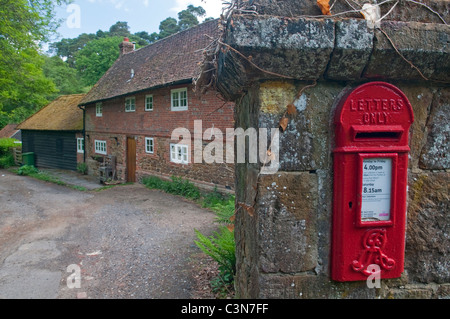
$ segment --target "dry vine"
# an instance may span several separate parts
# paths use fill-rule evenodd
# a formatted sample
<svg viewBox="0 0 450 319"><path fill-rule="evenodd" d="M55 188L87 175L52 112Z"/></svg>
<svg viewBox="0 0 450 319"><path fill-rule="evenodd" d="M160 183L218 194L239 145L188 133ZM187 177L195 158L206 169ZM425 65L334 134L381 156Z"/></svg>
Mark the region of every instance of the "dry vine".
<svg viewBox="0 0 450 319"><path fill-rule="evenodd" d="M251 57L247 57L236 49L225 43L223 39L226 27L233 14L247 14L258 15L256 4L258 0L224 0L222 14L218 22L221 33L218 38L213 38L209 37L211 41L208 46L201 50L203 53L203 60L199 62L199 71L193 80L195 90L204 93L208 90L216 88L218 64L218 57L220 52L232 51L252 66L262 72L283 78L290 79L294 79L291 77L275 73L264 69L252 62ZM385 0L379 3L375 1L363 0L334 0L329 7L329 14L317 15L302 15L297 17L316 18L337 18L356 13L364 17L363 8L365 4L372 3L372 6L379 8L386 5L391 5L385 14L374 21L376 28L384 34L398 55L414 68L424 80L429 80L413 63L405 58L400 52L395 44L385 31L379 27L379 23L387 17L400 2L408 2L426 9L436 15L443 24L448 25L445 19L436 11L426 4L417 0ZM335 4L339 2L345 3L352 10L347 10L339 12L333 12Z"/></svg>

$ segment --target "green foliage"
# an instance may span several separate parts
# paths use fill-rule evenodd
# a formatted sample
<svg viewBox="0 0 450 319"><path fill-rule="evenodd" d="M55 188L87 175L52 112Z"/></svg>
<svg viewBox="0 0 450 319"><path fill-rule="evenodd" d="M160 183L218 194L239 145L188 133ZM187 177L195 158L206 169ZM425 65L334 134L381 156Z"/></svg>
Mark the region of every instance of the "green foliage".
<svg viewBox="0 0 450 319"><path fill-rule="evenodd" d="M17 170L17 174L19 175L26 176L31 176L35 175L39 173L39 170L35 167L32 165L23 165Z"/></svg>
<svg viewBox="0 0 450 319"><path fill-rule="evenodd" d="M193 200L199 199L201 194L198 188L193 184L187 180L183 180L182 178L178 177L172 176L170 181L164 180L154 176L150 176L142 178L142 183L147 187L153 189L159 189L171 194L180 195Z"/></svg>
<svg viewBox="0 0 450 319"><path fill-rule="evenodd" d="M50 35L56 30L58 23L55 19L55 6L68 2L64 0L53 1L49 0L2 0L0 8L0 110L8 112L19 107L23 107L30 110L42 107L48 101L47 97L55 92L56 88L52 82L44 76L42 70L43 60L38 51L38 43L49 39ZM6 114L2 114L3 122Z"/></svg>
<svg viewBox="0 0 450 319"><path fill-rule="evenodd" d="M51 101L59 95L77 94L86 92L86 89L84 88L76 69L70 67L68 63L64 62L60 57L56 56L50 57L44 56L43 72L45 76L53 81L56 87L57 91L52 97Z"/></svg>
<svg viewBox="0 0 450 319"><path fill-rule="evenodd" d="M208 193L203 197L202 202L202 206L210 209L216 213L216 222L219 224L223 224L227 225L231 223L231 219L234 214L235 210L235 196L224 195L218 192L216 188L213 192Z"/></svg>
<svg viewBox="0 0 450 319"><path fill-rule="evenodd" d="M221 226L218 232L214 232L212 236L205 236L197 230L195 230L197 237L195 244L206 254L218 263L219 267L219 279L215 281L216 285L212 285L217 289L221 287L220 283L226 286L232 285L236 271L235 243L234 236L234 232L230 231L227 227Z"/></svg>
<svg viewBox="0 0 450 319"><path fill-rule="evenodd" d="M6 169L12 166L14 166L15 162L14 161L14 157L12 153L7 153L9 154L1 155L0 156L0 168Z"/></svg>
<svg viewBox="0 0 450 319"><path fill-rule="evenodd" d="M79 173L84 175L87 174L88 168L87 164L85 163L78 163L77 166L77 170Z"/></svg>
<svg viewBox="0 0 450 319"><path fill-rule="evenodd" d="M180 29L181 30L185 30L199 24L197 17L203 17L206 13L206 12L201 6L197 7L195 7L192 5L188 5L187 9L183 10L182 11L178 13L178 20L179 18L178 25Z"/></svg>
<svg viewBox="0 0 450 319"><path fill-rule="evenodd" d="M14 158L13 154L10 149L13 147L17 147L18 146L15 142L19 141L18 140L10 138L1 138L0 141L0 168L8 168L15 165Z"/></svg>
<svg viewBox="0 0 450 319"><path fill-rule="evenodd" d="M0 141L0 156L5 155L10 153L10 151L9 149L13 147L17 147L17 143L14 143L18 141L18 140L11 138L1 138Z"/></svg>
<svg viewBox="0 0 450 319"><path fill-rule="evenodd" d="M67 186L66 183L53 176L50 175L45 172L38 170L35 166L31 165L23 165L17 170L17 174L23 176L28 176L44 181L54 183L60 185Z"/></svg>
<svg viewBox="0 0 450 319"><path fill-rule="evenodd" d="M110 27L109 32L109 36L113 37L117 36L124 37L129 37L131 34L129 30L129 27L127 22L119 21Z"/></svg>
<svg viewBox="0 0 450 319"><path fill-rule="evenodd" d="M202 202L202 206L213 210L216 214L216 221L219 225L219 231L208 237L195 230L198 240L194 242L202 251L216 261L219 265L219 276L211 281L211 286L215 292L224 295L233 284L236 270L235 244L233 228L228 227L234 223L232 218L235 212L235 197L222 194L216 190L203 196Z"/></svg>
<svg viewBox="0 0 450 319"><path fill-rule="evenodd" d="M198 17L203 17L206 12L201 6L195 7L192 5L188 5L187 9L183 10L178 13L178 22L175 18L169 17L160 22L159 29L159 34L153 32L150 37L151 37L152 42L159 40L183 30L190 28L199 24Z"/></svg>
<svg viewBox="0 0 450 319"><path fill-rule="evenodd" d="M76 67L80 75L83 82L86 86L94 85L112 65L116 61L119 56L119 52L118 45L123 41L123 37L110 37L108 38L104 38L93 40L87 43L84 48L79 51L76 55Z"/></svg>
<svg viewBox="0 0 450 319"><path fill-rule="evenodd" d="M0 107L3 111L8 112L20 107L30 110L36 110L48 103L48 98L57 91L53 82L44 75L42 69L44 64L44 60L35 49L30 48L20 51L12 52L8 58L2 59L4 52L0 52Z"/></svg>

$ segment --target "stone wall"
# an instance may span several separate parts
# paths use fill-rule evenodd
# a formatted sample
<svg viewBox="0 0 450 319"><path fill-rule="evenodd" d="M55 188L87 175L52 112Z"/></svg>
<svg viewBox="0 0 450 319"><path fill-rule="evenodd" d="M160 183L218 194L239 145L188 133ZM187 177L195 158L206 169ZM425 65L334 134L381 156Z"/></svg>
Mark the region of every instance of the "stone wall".
<svg viewBox="0 0 450 319"><path fill-rule="evenodd" d="M447 26L438 23L428 24L416 22L382 22L382 30L370 30L363 19L316 19L301 17L288 18L271 16L233 15L228 22L224 38L225 43L219 56L218 88L228 99L236 101L235 116L237 127L276 128L291 102L295 107L297 113L289 115L289 125L280 135L279 171L271 175L260 175L261 164L244 163L236 165L236 189L237 207L235 231L237 262L236 288L239 298L442 298L450 296L449 233L449 118L450 66L448 42L449 31ZM330 280L330 260L333 192L333 152L334 134L333 118L336 105L345 90L373 80L382 80L395 85L405 93L413 108L415 120L410 131L410 155L408 175L407 225L405 255L405 270L401 278L382 280L381 288L368 288L366 281L338 282ZM422 75L400 56L399 51L421 71ZM398 46L393 48L386 35ZM297 96L302 88L314 84Z"/></svg>

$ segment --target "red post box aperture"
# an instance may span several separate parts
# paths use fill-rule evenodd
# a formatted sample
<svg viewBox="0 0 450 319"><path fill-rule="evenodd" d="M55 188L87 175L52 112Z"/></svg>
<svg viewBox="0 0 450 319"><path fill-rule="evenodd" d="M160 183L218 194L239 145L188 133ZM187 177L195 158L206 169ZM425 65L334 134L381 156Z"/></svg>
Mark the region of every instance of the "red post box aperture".
<svg viewBox="0 0 450 319"><path fill-rule="evenodd" d="M382 82L370 82L362 85L348 92L340 101L336 109L335 122L334 175L333 226L332 232L331 279L338 281L350 281L365 280L377 270L380 279L400 277L403 271L404 257L407 185L408 151L409 129L413 121L413 111L407 98L396 86Z"/></svg>

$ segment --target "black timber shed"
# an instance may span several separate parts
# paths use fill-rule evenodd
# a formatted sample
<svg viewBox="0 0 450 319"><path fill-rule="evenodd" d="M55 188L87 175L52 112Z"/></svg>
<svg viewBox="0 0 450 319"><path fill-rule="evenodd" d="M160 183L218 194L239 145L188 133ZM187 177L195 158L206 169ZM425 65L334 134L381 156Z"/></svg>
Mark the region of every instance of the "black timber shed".
<svg viewBox="0 0 450 319"><path fill-rule="evenodd" d="M36 113L23 122L18 126L22 131L22 153L34 152L35 167L76 170L77 166L77 137L82 137L83 127L83 111L77 106L85 94L77 94L75 95L67 95L59 97Z"/></svg>

